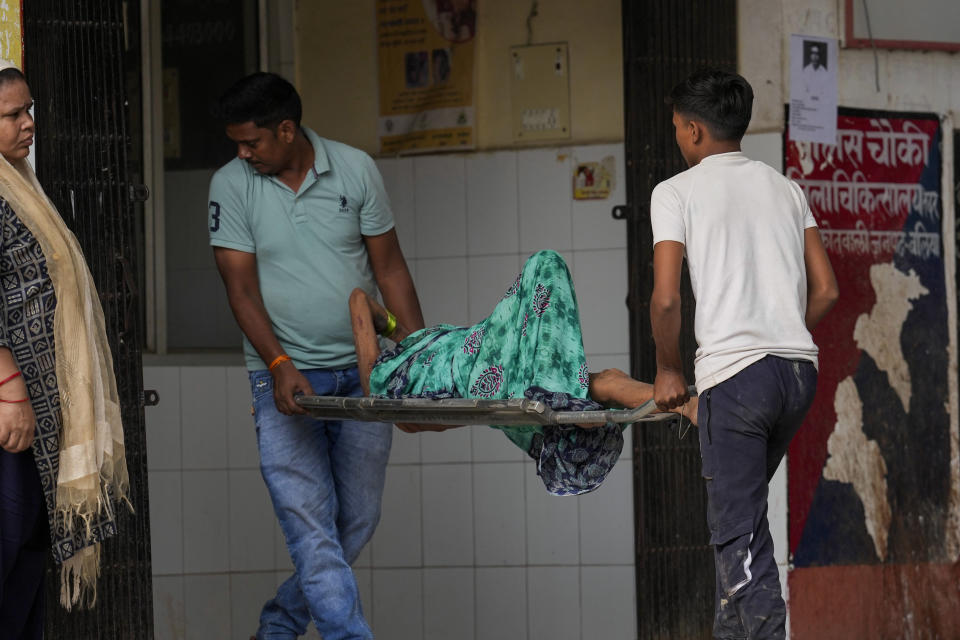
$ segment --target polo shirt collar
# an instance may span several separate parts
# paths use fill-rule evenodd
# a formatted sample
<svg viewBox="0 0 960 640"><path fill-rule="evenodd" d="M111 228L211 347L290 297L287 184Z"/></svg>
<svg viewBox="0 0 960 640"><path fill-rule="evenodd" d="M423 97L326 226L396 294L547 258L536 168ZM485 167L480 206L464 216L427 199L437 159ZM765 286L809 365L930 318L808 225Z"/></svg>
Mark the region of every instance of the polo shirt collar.
<svg viewBox="0 0 960 640"><path fill-rule="evenodd" d="M330 170L330 166L329 159L323 141L314 131L307 127L303 126L302 128L313 149L315 158L313 164L314 174L318 176Z"/></svg>

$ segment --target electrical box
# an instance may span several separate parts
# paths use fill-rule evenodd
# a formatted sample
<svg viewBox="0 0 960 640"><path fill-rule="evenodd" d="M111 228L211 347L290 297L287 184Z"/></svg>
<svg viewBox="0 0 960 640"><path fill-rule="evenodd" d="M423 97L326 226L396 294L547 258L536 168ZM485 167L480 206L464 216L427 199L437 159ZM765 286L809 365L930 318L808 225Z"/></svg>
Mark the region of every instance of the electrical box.
<svg viewBox="0 0 960 640"><path fill-rule="evenodd" d="M565 139L570 137L569 76L568 43L555 43L536 45L511 47L511 91L513 138L515 142L536 141L555 139Z"/></svg>

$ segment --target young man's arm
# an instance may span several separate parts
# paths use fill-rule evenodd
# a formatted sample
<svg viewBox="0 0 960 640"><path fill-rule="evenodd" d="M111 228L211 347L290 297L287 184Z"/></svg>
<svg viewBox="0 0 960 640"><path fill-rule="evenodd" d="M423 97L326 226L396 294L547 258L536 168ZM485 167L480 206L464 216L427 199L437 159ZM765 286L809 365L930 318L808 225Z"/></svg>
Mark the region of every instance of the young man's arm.
<svg viewBox="0 0 960 640"><path fill-rule="evenodd" d="M811 331L833 306L839 295L838 285L828 257L816 227L810 227L805 230L804 238L805 242L804 254L807 282L807 306L805 316L806 327Z"/></svg>
<svg viewBox="0 0 960 640"><path fill-rule="evenodd" d="M384 306L397 316L398 320L412 332L424 327L422 312L414 285L400 247L395 228L382 234L371 236L363 236L373 273L383 298Z"/></svg>
<svg viewBox="0 0 960 640"><path fill-rule="evenodd" d="M654 246L654 287L650 302L652 331L656 346L657 372L654 387L654 399L659 409L670 410L685 404L689 398L686 381L683 374L679 342L681 323L681 305L680 286L684 247L680 242L664 240Z"/></svg>
<svg viewBox="0 0 960 640"><path fill-rule="evenodd" d="M272 329L271 322L260 293L255 254L217 246L213 246L215 261L225 285L231 308L240 328L265 363L269 365L278 356L285 353ZM293 400L297 392L313 396L312 387L304 376L289 360L275 367L271 372L274 378L274 397L278 410L286 415L307 413Z"/></svg>

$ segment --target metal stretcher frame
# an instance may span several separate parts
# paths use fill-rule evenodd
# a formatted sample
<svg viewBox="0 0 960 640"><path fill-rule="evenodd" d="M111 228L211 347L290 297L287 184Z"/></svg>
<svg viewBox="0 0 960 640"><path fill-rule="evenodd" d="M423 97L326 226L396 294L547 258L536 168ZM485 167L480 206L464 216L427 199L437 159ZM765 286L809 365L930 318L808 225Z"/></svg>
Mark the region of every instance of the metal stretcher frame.
<svg viewBox="0 0 960 640"><path fill-rule="evenodd" d="M497 399L493 400L460 398L436 400L428 399L389 399L361 397L297 396L297 403L315 417L394 423L400 422L457 425L495 425L500 426L560 424L565 425L603 423L627 424L675 419L678 413L656 413L656 404L652 399L637 408L622 410L613 409L593 411L555 411L543 402L526 399ZM695 387L690 387L690 395L695 395Z"/></svg>

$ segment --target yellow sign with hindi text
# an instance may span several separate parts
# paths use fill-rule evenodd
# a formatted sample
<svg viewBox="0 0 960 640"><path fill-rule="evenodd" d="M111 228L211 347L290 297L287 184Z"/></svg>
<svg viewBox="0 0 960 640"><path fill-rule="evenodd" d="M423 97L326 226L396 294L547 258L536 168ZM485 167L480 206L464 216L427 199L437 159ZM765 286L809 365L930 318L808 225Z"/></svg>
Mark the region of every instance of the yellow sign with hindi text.
<svg viewBox="0 0 960 640"><path fill-rule="evenodd" d="M474 147L474 39L476 27L476 0L377 0L376 9L379 74L379 109L378 132L381 153L388 154L470 149Z"/></svg>

